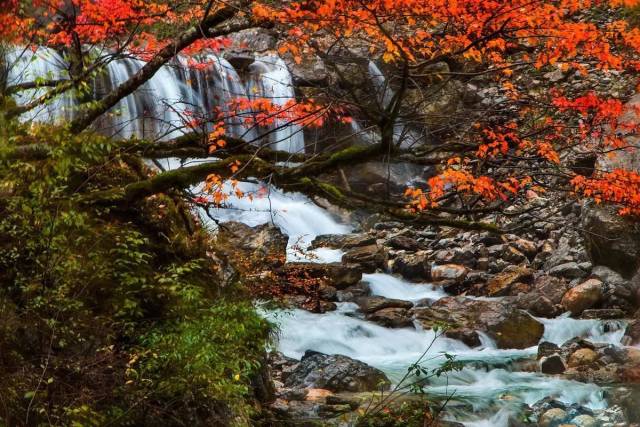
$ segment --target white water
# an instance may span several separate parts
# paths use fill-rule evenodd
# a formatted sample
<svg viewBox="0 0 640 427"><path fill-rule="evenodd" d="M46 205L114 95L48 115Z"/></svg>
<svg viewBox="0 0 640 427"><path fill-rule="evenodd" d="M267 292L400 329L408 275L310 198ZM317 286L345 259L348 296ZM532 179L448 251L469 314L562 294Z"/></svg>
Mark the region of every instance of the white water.
<svg viewBox="0 0 640 427"><path fill-rule="evenodd" d="M448 295L440 287L429 284L417 284L405 281L396 277L387 274L377 273L372 274L367 274L363 275L363 281L367 282L371 291L372 295L377 295L388 298L407 300L415 303L422 300L430 300L435 301Z"/></svg>
<svg viewBox="0 0 640 427"><path fill-rule="evenodd" d="M236 111L228 105L236 98L266 98L279 105L283 105L296 98L291 75L282 59L273 55L259 58L249 67L250 74L247 82L243 82L238 73L228 61L217 55L210 54L197 58L205 66L201 69L189 69L185 57L164 66L146 83L111 109L97 124L97 128L106 134L121 138L140 137L169 139L194 130L188 125L196 118L217 121L217 109L221 110L224 117L226 134L252 142L258 139L258 133L250 111ZM7 53L8 73L7 82L9 86L38 79L55 80L68 78L67 63L55 50L40 47L36 52L15 49ZM304 153L304 138L302 125L282 119L263 128L269 144L275 149L295 153ZM145 62L134 58L123 58L109 62L106 66L106 74L96 79L93 95L101 96L125 82L144 66ZM77 105L71 93L53 99L44 105L22 115L24 121L51 122L70 117ZM49 87L20 92L15 98L19 105L24 105L48 92ZM211 124L205 128L211 130Z"/></svg>
<svg viewBox="0 0 640 427"><path fill-rule="evenodd" d="M389 329L364 320L353 303L340 303L337 311L321 314L311 313L303 310L273 311L264 314L277 324L279 333L278 349L289 357L300 358L307 349L332 354L343 354L362 361L383 370L392 381L399 381L404 375L408 366L418 360L425 350L432 345L422 365L434 369L443 361L442 352L453 355L465 365L464 370L433 379L425 389L429 395L444 397L454 394L454 402L450 415L472 427L506 427L510 416L517 413L521 404L531 404L550 396L568 404L577 403L595 409L607 407L602 390L596 385L570 381L533 372L520 372L516 370L523 362L535 360L537 346L522 350L512 349L497 349L493 339L482 333L480 348L470 348L461 342L443 337L434 340L434 331L417 328ZM348 232L348 227L337 223L319 208L300 195L287 195L272 189L271 202L276 211L273 221L291 236L303 236L307 242L316 234ZM574 337L582 337L593 342L620 345L625 325L614 322L572 319L565 316L555 319L538 319L546 326L543 340L561 344ZM363 275L373 294L415 302L426 299L435 300L446 295L442 290L427 283L414 284L383 273ZM270 214L259 209L257 213L242 212L224 217L247 222L253 225L271 220ZM249 208L248 201L237 201L239 206ZM473 411L466 410L459 404L472 406ZM254 207L267 208L263 201Z"/></svg>
<svg viewBox="0 0 640 427"><path fill-rule="evenodd" d="M273 55L269 55L258 58L249 68L250 78L247 87L249 98L266 98L274 104L282 106L296 97L291 75L282 59ZM274 124L267 126L268 138L269 143L273 149L295 153L304 153L304 138L303 127L295 123L289 123L285 120L278 119Z"/></svg>
<svg viewBox="0 0 640 427"><path fill-rule="evenodd" d="M8 67L7 84L10 87L14 85L36 81L60 80L69 78L64 60L55 50L43 47L39 47L35 52L30 49L15 48L6 53L6 62ZM70 93L55 98L21 115L23 122L53 122L72 117L74 103ZM19 92L15 97L17 105L26 105L46 94L50 90L49 86L36 89L32 89Z"/></svg>
<svg viewBox="0 0 640 427"><path fill-rule="evenodd" d="M368 73L375 90L377 99L379 104L380 110L386 110L390 105L393 100L395 93L391 87L384 74L373 60L368 62ZM407 125L403 120L397 119L394 125L393 134L394 143L399 144L404 148L408 148L420 143L421 136Z"/></svg>

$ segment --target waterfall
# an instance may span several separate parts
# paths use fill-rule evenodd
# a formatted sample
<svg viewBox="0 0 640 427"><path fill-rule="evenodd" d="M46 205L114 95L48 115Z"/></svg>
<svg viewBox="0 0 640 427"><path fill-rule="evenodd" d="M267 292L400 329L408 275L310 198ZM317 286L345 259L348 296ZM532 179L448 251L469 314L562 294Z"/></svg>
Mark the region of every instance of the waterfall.
<svg viewBox="0 0 640 427"><path fill-rule="evenodd" d="M5 58L7 67L7 77L6 82L8 87L18 84L40 80L44 81L51 80L61 80L69 78L65 60L55 50L41 46L35 50L17 47L8 51ZM74 102L71 94L67 94L57 97L29 111L22 115L22 120L26 122L55 122L73 117ZM47 93L49 87L20 91L15 97L17 105L25 105Z"/></svg>
<svg viewBox="0 0 640 427"><path fill-rule="evenodd" d="M295 98L294 86L291 75L282 59L273 55L268 55L256 59L249 67L250 77L247 88L249 97L253 99L262 98L267 98L273 103L281 106ZM294 123L288 123L284 120L278 119L275 123L267 128L269 144L275 149L295 153L304 153L304 135L302 126Z"/></svg>
<svg viewBox="0 0 640 427"><path fill-rule="evenodd" d="M368 62L368 73L375 90L377 99L380 105L381 110L388 108L393 99L395 93L391 87L384 74L373 60ZM402 148L409 148L421 142L425 138L409 126L406 122L401 119L396 119L393 132L393 139L396 145L399 141Z"/></svg>
<svg viewBox="0 0 640 427"><path fill-rule="evenodd" d="M291 75L282 59L273 55L258 58L249 68L248 82L243 82L238 73L226 59L214 54L207 54L197 58L204 66L197 69L188 69L186 58L179 57L174 61L161 67L152 78L132 94L123 99L104 116L98 119L95 125L100 132L123 139L138 137L169 139L193 131L188 125L196 117L215 119L214 110L220 109L225 117L227 135L251 142L258 139L257 127L247 119L254 113L250 111L233 111L229 104L236 98L266 98L278 105L284 105L296 98ZM34 51L27 49L12 49L7 56L8 69L7 84L12 85L23 82L68 78L67 63L55 50L42 47ZM107 63L105 72L94 81L94 97L99 98L128 80L145 65L144 61L134 58L122 58ZM280 119L261 130L267 135L267 141L274 149L297 153L304 152L304 138L302 126ZM23 115L22 121L54 122L71 118L77 104L71 93L67 93ZM20 92L15 98L20 106L48 92L48 87Z"/></svg>
<svg viewBox="0 0 640 427"><path fill-rule="evenodd" d="M182 81L178 64L167 64L160 68L153 77L134 93L123 99L107 113L107 118L101 121L99 129L105 133L123 138L129 138L133 136L166 139L174 138L191 130L187 125L194 113L203 111L202 98L188 85ZM107 78L106 91L113 90L126 81L146 64L138 59L127 58L110 62L107 67Z"/></svg>

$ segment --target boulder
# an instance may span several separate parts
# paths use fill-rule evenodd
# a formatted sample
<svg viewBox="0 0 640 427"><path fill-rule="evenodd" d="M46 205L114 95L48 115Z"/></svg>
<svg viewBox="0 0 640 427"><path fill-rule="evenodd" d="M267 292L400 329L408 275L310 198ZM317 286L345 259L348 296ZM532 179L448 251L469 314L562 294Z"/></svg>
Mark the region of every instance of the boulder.
<svg viewBox="0 0 640 427"><path fill-rule="evenodd" d="M413 322L407 309L398 307L390 307L381 309L366 315L366 319L385 327L398 328L413 327Z"/></svg>
<svg viewBox="0 0 640 427"><path fill-rule="evenodd" d="M556 353L542 358L539 363L540 367L540 371L545 374L557 375L561 374L565 372L566 368L564 361L560 355Z"/></svg>
<svg viewBox="0 0 640 427"><path fill-rule="evenodd" d="M543 295L547 298L554 304L560 304L563 297L568 289L567 283L562 279L555 277L546 275L542 275L535 278L533 284L533 288L536 293Z"/></svg>
<svg viewBox="0 0 640 427"><path fill-rule="evenodd" d="M434 282L448 281L452 281L458 283L462 282L468 273L468 269L462 265L452 264L446 264L442 265L438 265L432 266L431 271L431 277Z"/></svg>
<svg viewBox="0 0 640 427"><path fill-rule="evenodd" d="M640 319L635 319L628 324L625 332L625 336L630 346L631 345L635 345L640 343Z"/></svg>
<svg viewBox="0 0 640 427"><path fill-rule="evenodd" d="M603 299L602 282L597 279L590 279L570 289L563 297L561 303L565 310L569 311L574 315L579 315L586 309L591 308L598 304Z"/></svg>
<svg viewBox="0 0 640 427"><path fill-rule="evenodd" d="M417 281L426 281L430 279L430 263L428 258L428 254L424 251L420 251L415 253L409 253L399 254L393 261L391 268L392 272L400 275L406 279Z"/></svg>
<svg viewBox="0 0 640 427"><path fill-rule="evenodd" d="M506 300L474 300L457 297L445 297L436 302L432 306L415 308L414 313L416 318L426 328L431 328L437 324L449 324L448 336L456 336L474 337L475 331L481 331L486 333L495 340L498 347L503 349L512 348L521 349L536 345L544 333L544 326L527 313L516 308L512 301Z"/></svg>
<svg viewBox="0 0 640 427"><path fill-rule="evenodd" d="M579 415L570 420L570 425L573 425L577 427L599 427L600 424L598 422L595 418L589 415L583 414L584 415Z"/></svg>
<svg viewBox="0 0 640 427"><path fill-rule="evenodd" d="M621 217L613 207L588 204L584 207L581 219L581 226L587 250L594 265L603 265L608 267L628 278L633 276L640 265L640 225L632 220Z"/></svg>
<svg viewBox="0 0 640 427"><path fill-rule="evenodd" d="M413 307L413 303L407 301L395 299L386 298L379 296L372 296L368 297L362 297L357 299L356 302L359 306L361 311L366 314L374 313L380 310L388 308L394 308L409 309Z"/></svg>
<svg viewBox="0 0 640 427"><path fill-rule="evenodd" d="M362 278L362 268L358 265L354 264L334 263L320 264L322 263L286 263L283 268L285 275L288 277L294 276L302 278L306 278L321 279L324 284L338 289L342 289L358 283Z"/></svg>
<svg viewBox="0 0 640 427"><path fill-rule="evenodd" d="M559 426L562 422L566 420L567 416L566 411L560 408L551 408L542 414L538 422L538 427L555 427Z"/></svg>
<svg viewBox="0 0 640 427"><path fill-rule="evenodd" d="M420 245L416 239L407 236L401 235L397 235L390 238L386 241L386 245L387 245L395 249L404 250L414 252L420 249Z"/></svg>
<svg viewBox="0 0 640 427"><path fill-rule="evenodd" d="M278 228L270 224L265 224L252 227L240 222L231 221L220 224L217 235L217 239L231 245L235 248L241 251L246 252L248 256L255 257L261 257L263 260L283 262L286 256L286 250L288 242L288 237Z"/></svg>
<svg viewBox="0 0 640 427"><path fill-rule="evenodd" d="M599 357L597 353L593 350L589 348L580 348L570 355L567 363L569 367L574 367L590 365L597 361Z"/></svg>
<svg viewBox="0 0 640 427"><path fill-rule="evenodd" d="M486 290L487 296L500 296L509 295L511 287L514 283L530 281L533 276L533 270L530 269L524 266L512 266L507 268L502 272L495 275L487 282Z"/></svg>
<svg viewBox="0 0 640 427"><path fill-rule="evenodd" d="M333 392L356 392L379 391L381 387L388 388L390 382L383 372L366 364L343 355L329 355L308 350L304 355L295 369L288 374L284 382L286 387L295 388L319 388L329 390Z"/></svg>
<svg viewBox="0 0 640 427"><path fill-rule="evenodd" d="M347 251L342 258L342 263L353 263L361 266L364 272L369 273L373 273L379 268L384 268L387 260L387 255L383 248L377 246L376 244L356 247Z"/></svg>
<svg viewBox="0 0 640 427"><path fill-rule="evenodd" d="M311 244L311 248L314 249L322 247L327 247L337 249L349 249L364 246L374 245L376 242L376 238L367 234L353 233L351 234L326 234L315 237Z"/></svg>
<svg viewBox="0 0 640 427"><path fill-rule="evenodd" d="M564 277L569 279L573 279L585 277L588 274L575 262L568 262L561 264L557 265L549 269L549 274L555 276Z"/></svg>

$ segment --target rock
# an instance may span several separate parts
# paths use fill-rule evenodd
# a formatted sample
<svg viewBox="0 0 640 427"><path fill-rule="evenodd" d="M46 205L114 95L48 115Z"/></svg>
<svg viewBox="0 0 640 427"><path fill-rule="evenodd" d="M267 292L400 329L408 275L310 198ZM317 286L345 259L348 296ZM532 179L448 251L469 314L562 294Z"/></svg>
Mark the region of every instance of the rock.
<svg viewBox="0 0 640 427"><path fill-rule="evenodd" d="M540 371L545 374L557 375L565 372L566 367L562 358L558 353L552 355L543 357L539 363L540 367Z"/></svg>
<svg viewBox="0 0 640 427"><path fill-rule="evenodd" d="M385 308L366 315L366 319L382 326L393 328L398 328L413 327L413 322L406 308L391 307L389 308Z"/></svg>
<svg viewBox="0 0 640 427"><path fill-rule="evenodd" d="M500 296L509 295L511 286L517 282L530 281L533 275L533 270L523 266L512 266L497 274L488 281L486 287L488 296Z"/></svg>
<svg viewBox="0 0 640 427"><path fill-rule="evenodd" d="M311 246L312 249L323 247L327 247L337 249L350 249L362 246L368 246L376 244L376 238L366 234L353 233L351 234L333 234L319 235L312 241Z"/></svg>
<svg viewBox="0 0 640 427"><path fill-rule="evenodd" d="M478 347L482 344L479 334L475 330L467 329L447 329L444 334L448 338L449 338L463 342L466 345L473 348Z"/></svg>
<svg viewBox="0 0 640 427"><path fill-rule="evenodd" d="M259 225L255 227L251 227L243 223L231 221L222 223L216 236L219 241L224 241L240 251L246 252L249 257L259 257L263 260L278 263L284 262L288 241L288 237L277 228L269 224Z"/></svg>
<svg viewBox="0 0 640 427"><path fill-rule="evenodd" d="M590 279L570 289L563 297L561 303L565 310L569 311L574 315L579 315L586 309L593 307L601 301L603 296L602 287L602 282L597 279Z"/></svg>
<svg viewBox="0 0 640 427"><path fill-rule="evenodd" d="M545 341L539 343L538 348L537 359L541 359L543 357L549 356L559 352L561 348L557 345L553 343Z"/></svg>
<svg viewBox="0 0 640 427"><path fill-rule="evenodd" d="M337 289L342 289L358 283L362 278L362 268L358 265L354 264L334 263L329 263L325 264L319 263L286 263L283 268L284 272L287 277L295 277L321 279L324 284L331 286Z"/></svg>
<svg viewBox="0 0 640 427"><path fill-rule="evenodd" d="M275 49L277 41L272 31L262 28L255 27L257 28L250 28L231 33L228 37L229 37L232 43L230 48L226 49L235 52L246 52L251 54L268 50Z"/></svg>
<svg viewBox="0 0 640 427"><path fill-rule="evenodd" d="M453 264L446 264L444 265L436 265L431 268L431 277L434 282L439 282L447 280L452 281L459 283L463 281L466 276L468 272L467 268L461 265Z"/></svg>
<svg viewBox="0 0 640 427"><path fill-rule="evenodd" d="M560 408L552 408L543 413L538 422L538 427L556 427L566 420L567 416L566 411Z"/></svg>
<svg viewBox="0 0 640 427"><path fill-rule="evenodd" d="M307 351L296 368L288 375L285 381L285 386L290 387L321 388L335 392L340 392L344 391L353 392L376 391L382 387L388 387L390 383L383 372L366 364L343 355L328 355L312 351Z"/></svg>
<svg viewBox="0 0 640 427"><path fill-rule="evenodd" d="M427 253L422 251L411 254L402 254L397 256L394 260L391 269L393 273L399 274L407 280L426 281L430 279L430 264Z"/></svg>
<svg viewBox="0 0 640 427"><path fill-rule="evenodd" d="M599 356L594 350L587 348L582 348L577 350L569 356L568 363L567 363L569 367L575 367L589 365L593 363L598 360Z"/></svg>
<svg viewBox="0 0 640 427"><path fill-rule="evenodd" d="M414 252L420 249L420 244L413 238L406 236L401 235L397 235L392 237L386 241L386 245L387 245L395 249L411 251Z"/></svg>
<svg viewBox="0 0 640 427"><path fill-rule="evenodd" d="M528 259L524 254L514 247L512 246L507 246L502 254L502 258L507 261L513 264L519 264Z"/></svg>
<svg viewBox="0 0 640 427"><path fill-rule="evenodd" d="M618 319L622 318L626 315L622 310L618 309L587 309L582 312L581 318L586 319Z"/></svg>
<svg viewBox="0 0 640 427"><path fill-rule="evenodd" d="M521 293L517 296L516 301L517 307L526 311L538 317L551 318L556 317L562 313L562 310L548 298L544 295L539 294L536 292L530 292L528 293Z"/></svg>
<svg viewBox="0 0 640 427"><path fill-rule="evenodd" d="M599 427L599 424L595 418L589 415L578 415L577 417L573 418L569 423L578 427Z"/></svg>
<svg viewBox="0 0 640 427"><path fill-rule="evenodd" d="M556 277L545 275L534 278L533 287L536 292L548 298L553 304L560 304L563 297L568 289L568 287L565 281Z"/></svg>
<svg viewBox="0 0 640 427"><path fill-rule="evenodd" d="M373 313L383 309L390 308L394 308L409 309L413 307L413 304L411 302L402 300L385 298L378 296L372 296L368 297L357 298L356 302L359 306L361 311L366 314Z"/></svg>
<svg viewBox="0 0 640 427"><path fill-rule="evenodd" d="M450 325L448 336L456 335L461 336L474 337L474 331L481 331L487 333L496 343L499 348L527 348L537 344L544 332L544 326L524 311L517 309L511 301L501 300L473 300L457 297L445 297L436 302L430 307L421 307L413 309L416 319L420 321L425 328L431 328L435 325L444 323Z"/></svg>
<svg viewBox="0 0 640 427"><path fill-rule="evenodd" d="M361 266L364 272L369 273L373 273L379 268L384 268L387 259L387 255L383 248L376 246L378 245L372 244L374 245L362 246L351 249L344 254L342 258L342 263L353 263Z"/></svg>
<svg viewBox="0 0 640 427"><path fill-rule="evenodd" d="M537 344L544 332L544 326L527 313L521 310L514 310L503 319L500 319L494 323L489 323L488 328L488 332L495 337L496 342L499 348L509 348L522 349L530 347Z"/></svg>
<svg viewBox="0 0 640 427"><path fill-rule="evenodd" d="M640 342L640 319L635 319L628 324L625 333L625 337L628 337L629 345L634 345Z"/></svg>
<svg viewBox="0 0 640 427"><path fill-rule="evenodd" d="M442 249L434 253L433 258L437 264L460 264L466 267L474 268L476 264L476 255L470 248L466 247L464 248Z"/></svg>
<svg viewBox="0 0 640 427"><path fill-rule="evenodd" d="M512 246L525 255L527 258L532 259L535 257L538 251L535 243L529 240L524 239L520 238L515 238L517 239L509 243Z"/></svg>
<svg viewBox="0 0 640 427"><path fill-rule="evenodd" d="M586 276L586 272L580 268L576 262L569 262L560 264L553 267L548 271L551 275L555 276L564 277L570 279L582 278L582 277Z"/></svg>
<svg viewBox="0 0 640 427"><path fill-rule="evenodd" d="M587 204L583 209L581 220L581 227L588 252L594 265L603 265L610 268L626 277L632 277L640 265L640 226L632 220L621 217L616 211L614 207L600 206L593 204Z"/></svg>

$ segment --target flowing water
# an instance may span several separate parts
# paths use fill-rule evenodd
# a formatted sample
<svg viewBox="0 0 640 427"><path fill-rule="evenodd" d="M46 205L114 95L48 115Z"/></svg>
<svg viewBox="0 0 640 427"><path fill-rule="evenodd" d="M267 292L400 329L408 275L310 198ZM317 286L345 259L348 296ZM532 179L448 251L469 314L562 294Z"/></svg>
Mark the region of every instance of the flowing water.
<svg viewBox="0 0 640 427"><path fill-rule="evenodd" d="M365 320L354 303L339 303L336 311L318 314L298 309L265 312L265 316L277 324L279 333L278 349L289 357L300 358L307 349L332 354L342 354L357 359L383 370L392 381L400 381L409 366L419 359L427 347L431 347L422 365L431 368L437 368L444 360L443 352L452 355L465 366L462 370L431 380L426 390L432 397L444 399L453 396L448 414L468 426L506 427L510 417L519 412L523 404L532 404L543 398L551 396L566 403L577 403L595 409L606 408L603 390L596 385L580 383L521 369L535 359L537 347L525 349L499 349L487 335L482 336L482 346L473 349L461 342L443 337L436 337L433 331L420 328L389 329ZM302 238L302 242L309 243L315 235L330 233L338 234L348 232L350 228L333 220L327 213L300 194L286 194L271 188L269 197L256 202L234 200L230 201L233 208L218 211L218 217L246 222L249 226L271 221L289 235L292 241ZM597 343L620 345L625 325L616 321L582 320L562 316L555 319L538 319L546 326L542 340L561 344L575 337L581 337ZM447 295L442 289L427 283L419 284L411 283L385 273L363 275L372 294L415 302L442 298ZM336 261L340 252L319 258L316 262ZM289 252L289 260L298 260L299 256Z"/></svg>
<svg viewBox="0 0 640 427"><path fill-rule="evenodd" d="M439 366L446 352L465 364L463 369L431 380L426 389L430 395L443 397L454 395L454 401L448 414L470 426L506 427L510 416L518 411L522 403L531 404L549 395L567 403L578 403L594 408L606 407L602 389L595 385L579 383L522 370L523 362L535 358L537 347L522 350L498 348L488 336L482 335L480 348L471 348L456 340L436 336L433 331L420 328L388 329L365 320L352 303L340 303L336 311L318 314L297 309L285 311L268 311L263 314L279 325L278 349L289 357L300 358L306 350L343 354L382 369L392 381L399 381L414 362L429 348L424 364L432 368ZM216 106L222 108L235 96L266 97L282 105L295 97L290 75L280 58L270 56L257 59L249 68L249 77L246 86L229 62L217 58L205 72L187 71L175 64L165 66L140 90L123 100L112 110L112 117L100 125L110 133L124 138L148 135L164 138L183 132L184 119L193 111L207 111ZM244 194L252 194L254 199L234 197L230 187L225 188L231 193L226 209L212 209L209 213L220 221L236 220L252 226L271 222L289 236L287 261L335 262L340 260L342 251L327 249L308 250L309 243L320 234L347 234L353 227L338 222L326 211L301 194L283 192L265 183L239 183ZM574 337L582 337L596 342L620 345L625 325L616 321L578 320L562 316L555 319L539 319L545 327L543 340L561 344ZM13 53L8 57L13 65L8 76L8 84L28 81L36 77L60 79L66 76L64 60L52 50L40 49L35 52ZM447 295L441 289L428 283L414 284L384 273L364 275L372 294L414 302L435 301ZM281 126L261 130L275 148L293 153L304 150L303 134L297 125ZM24 120L57 121L73 114L73 100L65 95L25 115ZM145 64L141 60L125 59L108 64L106 91L123 82ZM374 64L370 69L371 77L380 89L379 98L386 103L389 97L384 77ZM251 131L241 119L229 118L227 124L233 135L245 135ZM21 94L16 100L22 104L43 94L46 89L35 89ZM167 168L181 167L186 162L173 159L164 163ZM197 185L191 190L197 193L202 189Z"/></svg>

